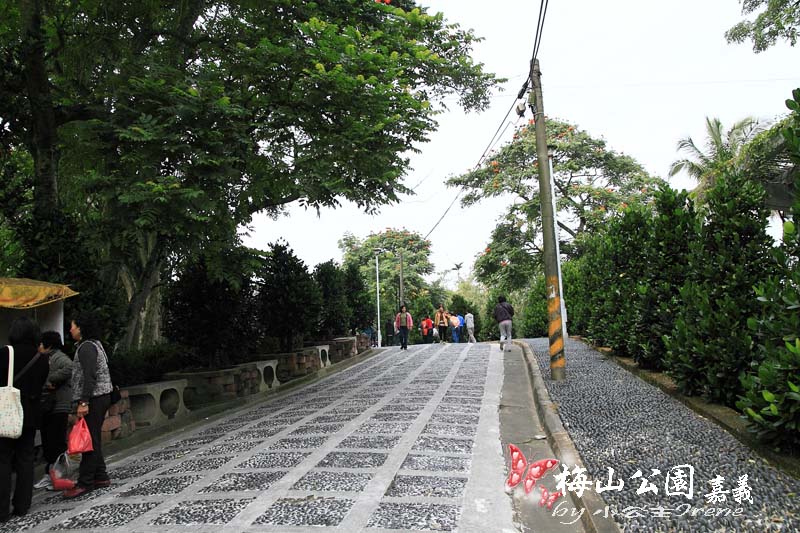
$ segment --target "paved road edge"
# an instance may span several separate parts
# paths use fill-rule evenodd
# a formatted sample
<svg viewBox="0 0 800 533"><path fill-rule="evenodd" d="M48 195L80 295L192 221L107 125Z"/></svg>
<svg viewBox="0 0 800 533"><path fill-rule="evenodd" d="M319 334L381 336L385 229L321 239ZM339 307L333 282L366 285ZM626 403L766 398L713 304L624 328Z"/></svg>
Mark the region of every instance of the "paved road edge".
<svg viewBox="0 0 800 533"><path fill-rule="evenodd" d="M558 407L550 398L541 372L532 350L526 342L520 341L513 342L522 348L524 356L533 385L533 392L537 411L548 435L548 441L559 459L563 464L585 468L583 460L562 423L558 411ZM588 531L599 533L620 533L621 529L611 517L605 517L606 503L600 496L593 491L585 491L580 498L573 492L568 492L577 508L586 509L581 518L584 525Z"/></svg>

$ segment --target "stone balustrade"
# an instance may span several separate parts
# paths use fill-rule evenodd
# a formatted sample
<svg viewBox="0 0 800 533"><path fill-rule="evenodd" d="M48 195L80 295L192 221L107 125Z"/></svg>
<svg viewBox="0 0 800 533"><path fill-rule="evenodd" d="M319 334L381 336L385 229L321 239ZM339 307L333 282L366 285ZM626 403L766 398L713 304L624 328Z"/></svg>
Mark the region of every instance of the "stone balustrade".
<svg viewBox="0 0 800 533"><path fill-rule="evenodd" d="M108 410L102 429L103 442L126 437L139 428L163 426L206 405L274 390L287 381L310 374L360 353L357 336L333 340L330 344L313 346L285 354L269 354L260 359L225 369L196 372L172 372L164 375L165 381L129 386L121 390L122 399Z"/></svg>
<svg viewBox="0 0 800 533"><path fill-rule="evenodd" d="M152 427L165 424L176 417L189 412L184 402L185 390L188 385L188 380L184 379L169 380L126 387L124 391L129 396L130 410L137 426L145 426Z"/></svg>

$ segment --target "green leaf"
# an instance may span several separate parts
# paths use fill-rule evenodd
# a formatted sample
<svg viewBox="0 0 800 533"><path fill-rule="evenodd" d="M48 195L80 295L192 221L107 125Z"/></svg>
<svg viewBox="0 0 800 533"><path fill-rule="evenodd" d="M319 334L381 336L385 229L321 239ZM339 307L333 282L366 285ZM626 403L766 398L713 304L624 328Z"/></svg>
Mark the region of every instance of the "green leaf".
<svg viewBox="0 0 800 533"><path fill-rule="evenodd" d="M773 402L775 401L775 397L771 392L767 390L763 390L762 393L763 398L768 402Z"/></svg>

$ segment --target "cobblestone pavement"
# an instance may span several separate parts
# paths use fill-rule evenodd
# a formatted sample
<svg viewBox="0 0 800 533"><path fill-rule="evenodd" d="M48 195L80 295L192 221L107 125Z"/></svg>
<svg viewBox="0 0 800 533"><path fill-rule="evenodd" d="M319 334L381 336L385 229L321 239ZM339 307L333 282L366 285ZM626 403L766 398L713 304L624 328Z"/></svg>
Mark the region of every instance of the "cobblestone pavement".
<svg viewBox="0 0 800 533"><path fill-rule="evenodd" d="M491 532L514 531L510 499L502 490L506 468L500 446L498 409L504 363L497 345L416 345L403 352L394 347L375 357L291 393L238 411L108 466L114 484L71 501L57 493L38 491L29 515L2 524L0 531L109 531L286 532L424 530Z"/></svg>
<svg viewBox="0 0 800 533"><path fill-rule="evenodd" d="M800 482L776 469L713 422L700 416L680 402L625 370L582 342L571 340L566 341L567 379L559 382L549 381L548 339L528 340L534 352L552 400L558 404L559 414L586 465L588 479L601 484L601 488L623 484L618 489L604 490L601 495L608 505L608 511L627 532L654 531L716 532L727 531L800 531ZM683 490L676 490L679 470L688 474ZM609 481L609 468L613 468L613 481ZM586 490L596 490L595 482ZM666 484L670 476L674 483Z"/></svg>

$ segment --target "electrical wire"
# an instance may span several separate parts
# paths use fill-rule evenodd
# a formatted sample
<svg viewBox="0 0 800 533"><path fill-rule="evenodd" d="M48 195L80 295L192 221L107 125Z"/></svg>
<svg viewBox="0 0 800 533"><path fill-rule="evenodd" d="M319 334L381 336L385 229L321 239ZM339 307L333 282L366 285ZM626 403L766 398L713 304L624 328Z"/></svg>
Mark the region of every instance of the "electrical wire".
<svg viewBox="0 0 800 533"><path fill-rule="evenodd" d="M504 124L516 104L517 100L521 99L527 90L530 79L530 76L524 83L522 88L504 117L473 169L477 169L482 163L494 145L495 139L499 139L511 123ZM534 47L532 64L536 60L541 42L543 31L549 0L540 0L540 7L535 36L534 41ZM427 239L443 220L464 191L466 187L462 186L454 197L452 201L438 220L424 238Z"/></svg>
<svg viewBox="0 0 800 533"><path fill-rule="evenodd" d="M477 162L474 168L475 169L479 168L485 157L493 145L493 144L500 133L506 120L515 106L517 99L515 99L489 142ZM462 186L456 194L451 202L442 215L427 234L425 235L424 239L427 239L443 220L464 191L466 189ZM527 87L527 79L523 87Z"/></svg>
<svg viewBox="0 0 800 533"><path fill-rule="evenodd" d="M535 40L534 44L533 59L535 60L538 56L540 46L543 32L544 23L548 6L549 4L549 0L541 0L540 7L539 18L537 22L537 27Z"/></svg>

